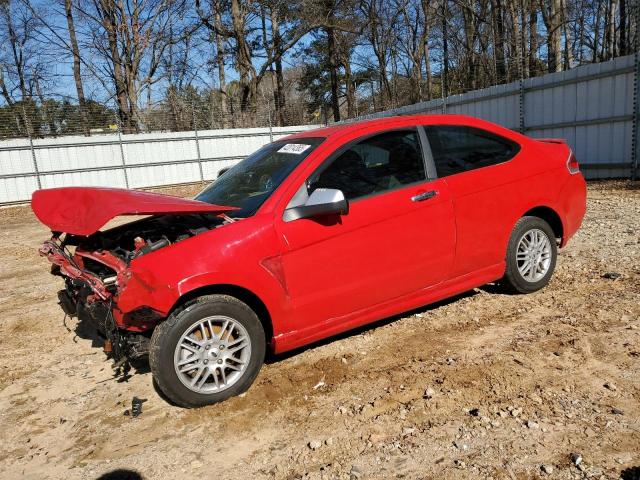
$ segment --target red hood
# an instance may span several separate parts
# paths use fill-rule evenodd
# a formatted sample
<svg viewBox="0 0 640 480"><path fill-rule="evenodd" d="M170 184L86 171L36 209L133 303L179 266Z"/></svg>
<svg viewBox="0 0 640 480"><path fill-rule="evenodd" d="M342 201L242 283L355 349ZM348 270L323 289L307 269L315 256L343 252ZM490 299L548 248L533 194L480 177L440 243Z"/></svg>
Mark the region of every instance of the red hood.
<svg viewBox="0 0 640 480"><path fill-rule="evenodd" d="M121 215L136 215L182 213L221 213L237 210L236 207L214 205L199 201L155 193L113 188L69 187L40 190L36 191L32 194L31 208L40 221L55 232L64 232L79 235L89 235L97 231L111 219Z"/></svg>

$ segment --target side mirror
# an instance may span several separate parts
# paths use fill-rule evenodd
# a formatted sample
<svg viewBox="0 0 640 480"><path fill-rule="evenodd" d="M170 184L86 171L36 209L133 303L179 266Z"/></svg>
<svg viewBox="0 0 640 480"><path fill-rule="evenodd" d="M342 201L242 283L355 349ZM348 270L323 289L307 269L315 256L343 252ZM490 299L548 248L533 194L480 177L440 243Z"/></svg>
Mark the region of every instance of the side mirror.
<svg viewBox="0 0 640 480"><path fill-rule="evenodd" d="M283 220L286 222L304 218L309 218L323 215L336 214L344 215L348 213L349 208L348 203L342 191L337 189L321 188L316 188L303 205L289 208L285 210Z"/></svg>

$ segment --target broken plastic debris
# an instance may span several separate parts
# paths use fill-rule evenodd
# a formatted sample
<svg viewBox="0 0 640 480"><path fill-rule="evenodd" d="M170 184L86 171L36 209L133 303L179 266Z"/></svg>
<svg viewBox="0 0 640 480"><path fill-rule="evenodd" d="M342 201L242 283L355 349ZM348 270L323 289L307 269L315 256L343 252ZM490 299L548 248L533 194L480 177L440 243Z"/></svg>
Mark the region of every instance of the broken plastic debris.
<svg viewBox="0 0 640 480"><path fill-rule="evenodd" d="M146 399L142 399L135 396L134 396L132 400L131 416L135 418L139 416L142 412L142 404L148 400ZM125 412L126 416L127 412Z"/></svg>

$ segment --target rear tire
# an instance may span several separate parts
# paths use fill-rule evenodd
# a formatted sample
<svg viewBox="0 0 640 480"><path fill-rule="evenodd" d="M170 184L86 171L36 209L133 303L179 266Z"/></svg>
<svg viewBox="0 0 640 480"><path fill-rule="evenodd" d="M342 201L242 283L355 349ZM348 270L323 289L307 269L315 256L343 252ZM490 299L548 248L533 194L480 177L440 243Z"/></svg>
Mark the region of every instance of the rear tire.
<svg viewBox="0 0 640 480"><path fill-rule="evenodd" d="M219 402L242 393L250 387L259 372L265 358L266 342L263 326L253 310L237 298L226 295L208 295L191 300L176 310L162 323L155 328L151 340L149 360L154 381L165 396L176 405L188 408L198 407Z"/></svg>
<svg viewBox="0 0 640 480"><path fill-rule="evenodd" d="M506 267L505 274L501 282L508 291L515 293L532 293L541 289L548 284L555 268L557 256L557 245L554 233L548 223L538 217L526 216L520 219L514 227L509 241L506 256Z"/></svg>

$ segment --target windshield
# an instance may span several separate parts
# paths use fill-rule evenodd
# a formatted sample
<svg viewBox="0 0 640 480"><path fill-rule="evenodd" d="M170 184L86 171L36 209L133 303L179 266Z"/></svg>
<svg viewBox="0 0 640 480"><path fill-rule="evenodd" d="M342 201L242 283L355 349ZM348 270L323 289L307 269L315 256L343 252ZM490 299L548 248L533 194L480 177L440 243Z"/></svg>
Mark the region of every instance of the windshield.
<svg viewBox="0 0 640 480"><path fill-rule="evenodd" d="M289 141L276 141L263 147L240 162L217 178L213 183L195 197L196 200L218 205L232 206L239 207L239 210L229 212L230 216L242 218L253 215L257 210L285 179L321 142L323 138L302 138Z"/></svg>

